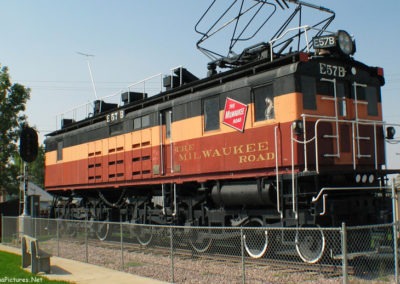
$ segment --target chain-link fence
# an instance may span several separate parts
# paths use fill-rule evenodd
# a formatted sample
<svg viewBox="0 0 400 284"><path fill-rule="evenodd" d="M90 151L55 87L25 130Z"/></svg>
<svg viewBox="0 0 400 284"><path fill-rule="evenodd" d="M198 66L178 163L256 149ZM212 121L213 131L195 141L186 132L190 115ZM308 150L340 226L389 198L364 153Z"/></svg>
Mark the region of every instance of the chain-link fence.
<svg viewBox="0 0 400 284"><path fill-rule="evenodd" d="M264 227L226 228L204 228L142 225L136 224L86 221L12 217L2 217L2 244L20 247L19 239L22 233L38 238L41 248L52 255L102 266L169 282L180 283L292 283L296 282L319 283L396 283L398 266L397 257L398 223L381 225L354 227L326 228L313 227L289 228Z"/></svg>

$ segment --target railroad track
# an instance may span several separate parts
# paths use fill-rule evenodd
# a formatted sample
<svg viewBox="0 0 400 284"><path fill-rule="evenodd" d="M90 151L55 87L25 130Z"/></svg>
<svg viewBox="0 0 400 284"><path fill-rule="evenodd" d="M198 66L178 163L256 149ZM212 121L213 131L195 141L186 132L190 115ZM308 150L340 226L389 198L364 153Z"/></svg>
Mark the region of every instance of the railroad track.
<svg viewBox="0 0 400 284"><path fill-rule="evenodd" d="M275 270L283 271L287 273L296 272L321 273L327 277L337 277L342 275L342 267L340 261L336 261L336 264L323 264L325 263L312 264L301 262L297 260L294 252L294 255L288 259L270 258L262 258L256 259L246 256L244 258L245 267L270 267ZM173 250L173 254L174 258L179 258L183 260L187 259L194 260L204 260L219 263L241 263L243 259L241 255L231 255L223 253L212 252L202 253L198 253L190 248L189 244L185 249L181 243L180 247L175 247ZM125 252L142 253L171 257L171 248L158 245L152 245L144 246L138 243L124 242L122 246ZM117 250L121 250L121 242L117 241L110 241L88 240L88 245ZM353 274L354 270L352 266L348 266L348 274Z"/></svg>

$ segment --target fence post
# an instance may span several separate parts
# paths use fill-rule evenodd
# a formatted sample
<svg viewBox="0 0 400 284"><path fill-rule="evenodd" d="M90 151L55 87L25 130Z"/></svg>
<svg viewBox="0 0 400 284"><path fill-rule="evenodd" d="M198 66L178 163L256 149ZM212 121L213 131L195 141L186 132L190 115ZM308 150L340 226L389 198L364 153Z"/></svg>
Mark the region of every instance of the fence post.
<svg viewBox="0 0 400 284"><path fill-rule="evenodd" d="M347 255L347 236L346 225L343 221L341 231L342 253L342 270L343 284L347 284L348 282L348 271L347 266L348 262Z"/></svg>
<svg viewBox="0 0 400 284"><path fill-rule="evenodd" d="M243 228L240 228L241 244L241 252L242 270L242 282L243 284L246 283L245 267L245 263L244 246L244 242L246 237L243 233Z"/></svg>
<svg viewBox="0 0 400 284"><path fill-rule="evenodd" d="M88 246L88 213L87 211L85 218L85 224L84 222L85 228L85 257L86 263L89 263Z"/></svg>
<svg viewBox="0 0 400 284"><path fill-rule="evenodd" d="M1 214L1 237L0 235L1 239L1 243L4 243L4 235L5 237L4 231L4 227L5 229L4 224L4 216L2 212Z"/></svg>
<svg viewBox="0 0 400 284"><path fill-rule="evenodd" d="M4 231L4 217L3 213L0 214L1 220L1 234L0 239L1 237L1 243L4 243L4 234L5 236Z"/></svg>
<svg viewBox="0 0 400 284"><path fill-rule="evenodd" d="M392 219L393 225L393 234L392 232L393 238L392 236L393 241L394 259L394 269L395 283L397 284L398 282L398 254L397 235L397 229L396 210L396 199L395 182L395 178L393 178L392 181L392 207L393 221Z"/></svg>
<svg viewBox="0 0 400 284"><path fill-rule="evenodd" d="M60 254L59 241L60 236L59 235L59 218L57 218L56 221L56 226L57 242L57 255L59 258Z"/></svg>
<svg viewBox="0 0 400 284"><path fill-rule="evenodd" d="M121 256L121 270L124 271L124 261L123 244L123 225L121 215L120 216L120 240Z"/></svg>
<svg viewBox="0 0 400 284"><path fill-rule="evenodd" d="M171 263L171 283L174 283L174 257L173 253L174 249L173 244L173 228L171 225L170 230L170 247Z"/></svg>
<svg viewBox="0 0 400 284"><path fill-rule="evenodd" d="M31 217L31 233L34 238L37 238L36 226L37 220L36 222L36 217L31 216L30 219Z"/></svg>
<svg viewBox="0 0 400 284"><path fill-rule="evenodd" d="M30 216L28 216L30 225L27 231L29 231L28 235L33 237L36 238L36 234L35 233L36 231L34 227L35 223L34 221L34 217Z"/></svg>
<svg viewBox="0 0 400 284"><path fill-rule="evenodd" d="M397 222L393 222L393 235L394 255L394 266L395 272L394 270L395 278L395 283L397 284L399 283L398 278L398 252L397 235L397 227L398 223Z"/></svg>

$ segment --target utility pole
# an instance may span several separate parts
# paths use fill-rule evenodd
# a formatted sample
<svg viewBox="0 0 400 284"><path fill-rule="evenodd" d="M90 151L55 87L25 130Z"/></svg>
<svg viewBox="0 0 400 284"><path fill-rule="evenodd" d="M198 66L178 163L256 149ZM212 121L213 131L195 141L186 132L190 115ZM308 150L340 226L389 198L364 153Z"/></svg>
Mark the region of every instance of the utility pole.
<svg viewBox="0 0 400 284"><path fill-rule="evenodd" d="M23 203L24 203L22 215L20 216L24 217L28 216L28 183L29 185L28 176L28 163L24 161L23 164L24 169L23 176L24 185L23 196Z"/></svg>

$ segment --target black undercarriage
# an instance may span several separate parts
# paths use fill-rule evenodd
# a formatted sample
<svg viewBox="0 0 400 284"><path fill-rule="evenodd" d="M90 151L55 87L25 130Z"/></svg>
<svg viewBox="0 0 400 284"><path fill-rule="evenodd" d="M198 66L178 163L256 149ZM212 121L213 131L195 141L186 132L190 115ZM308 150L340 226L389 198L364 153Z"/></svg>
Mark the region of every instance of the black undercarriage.
<svg viewBox="0 0 400 284"><path fill-rule="evenodd" d="M140 224L240 227L245 226L254 218L261 220L260 226L277 226L288 227L308 225L315 225L333 227L339 226L344 222L350 225L361 225L391 222L391 214L386 191L380 188L381 178L370 184L356 184L353 175L310 175L297 175L292 183L291 175L282 175L278 185L275 179L269 178L237 181L231 180L206 182L201 184L195 183L152 185L139 188L126 188L122 190L107 190L62 192L67 194L59 195L54 204L53 216L65 219L87 219L103 221L124 221ZM335 184L334 188L329 184Z"/></svg>

